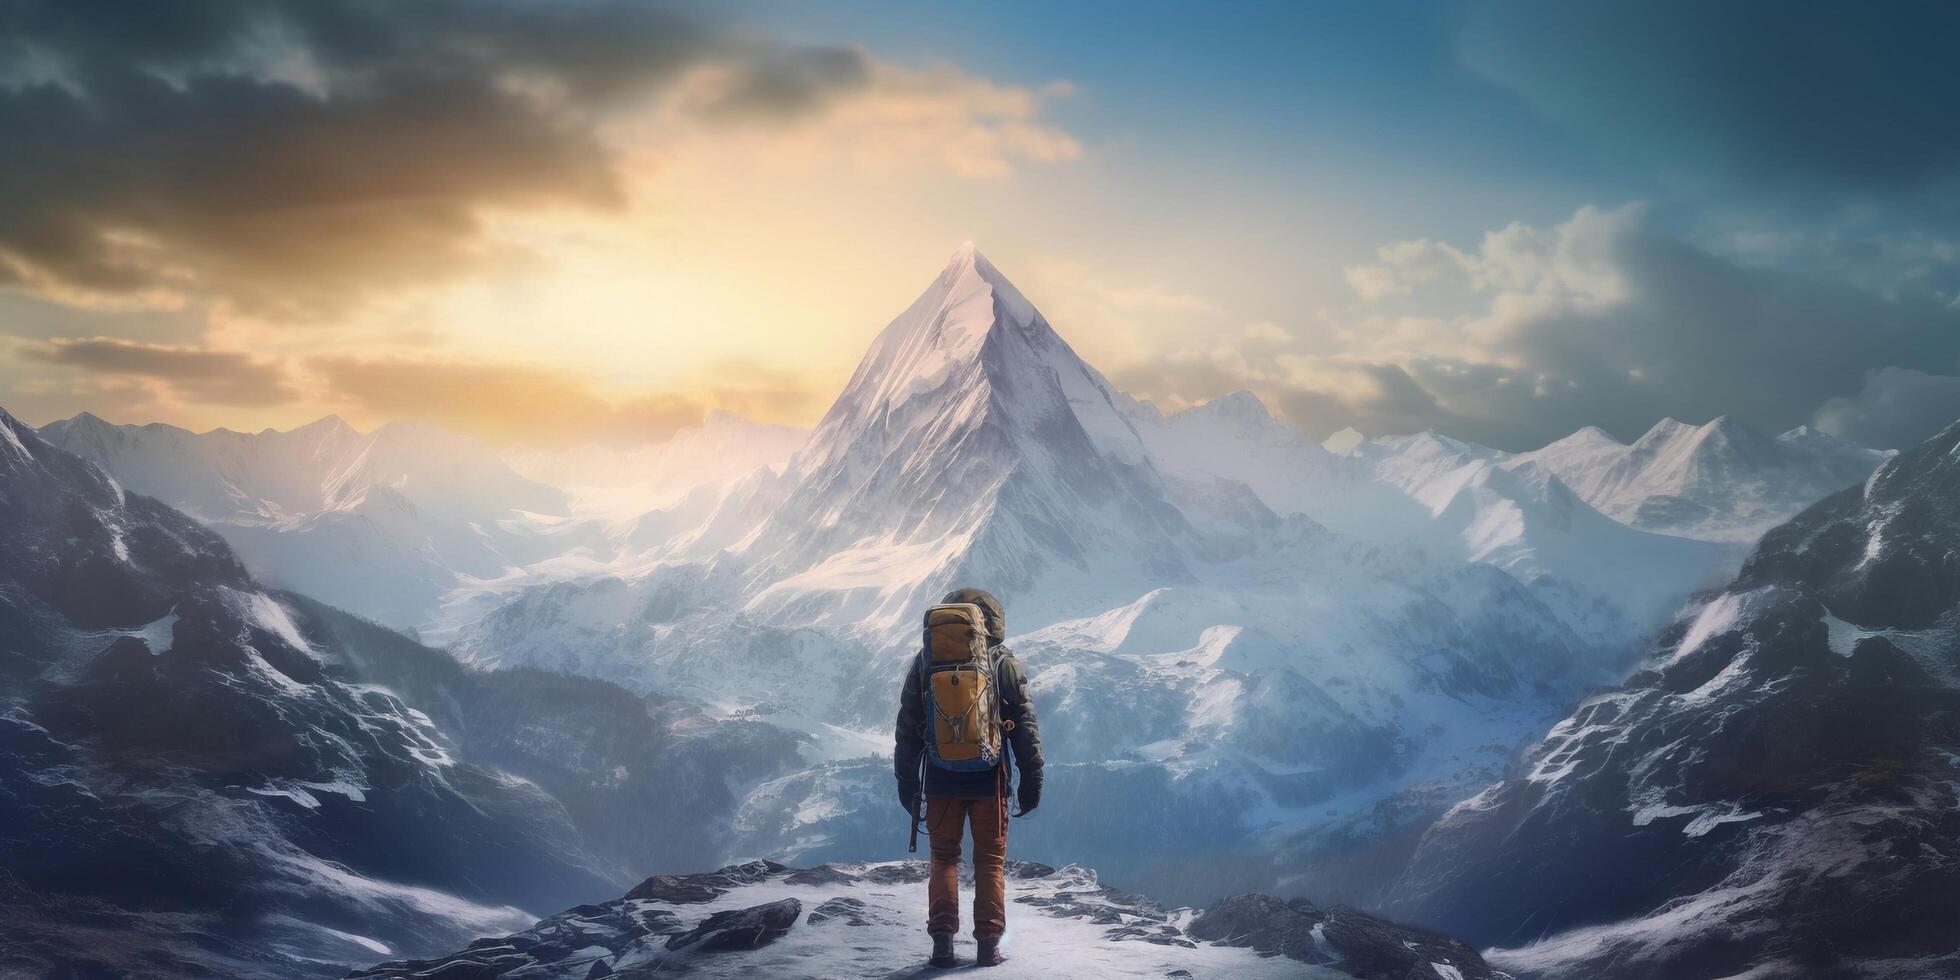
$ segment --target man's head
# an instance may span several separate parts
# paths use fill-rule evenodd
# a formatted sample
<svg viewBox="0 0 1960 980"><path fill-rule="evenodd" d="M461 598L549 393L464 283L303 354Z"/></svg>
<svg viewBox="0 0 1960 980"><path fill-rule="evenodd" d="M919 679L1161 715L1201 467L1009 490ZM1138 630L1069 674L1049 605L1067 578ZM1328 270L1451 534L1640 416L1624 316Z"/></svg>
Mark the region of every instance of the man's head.
<svg viewBox="0 0 1960 980"><path fill-rule="evenodd" d="M999 644L1005 640L1005 621L1004 610L1000 602L988 592L975 588L961 588L948 593L940 601L945 604L966 603L979 606L982 612L990 644Z"/></svg>

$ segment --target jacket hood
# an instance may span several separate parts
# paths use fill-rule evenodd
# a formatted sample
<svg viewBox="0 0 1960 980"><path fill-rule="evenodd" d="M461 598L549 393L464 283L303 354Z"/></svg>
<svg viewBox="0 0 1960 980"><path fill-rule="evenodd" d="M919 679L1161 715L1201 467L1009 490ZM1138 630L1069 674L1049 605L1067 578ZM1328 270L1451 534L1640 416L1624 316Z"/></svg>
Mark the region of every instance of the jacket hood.
<svg viewBox="0 0 1960 980"><path fill-rule="evenodd" d="M974 588L961 588L948 593L941 599L942 604L969 603L980 607L991 644L999 644L1005 640L1005 621L1004 608L996 598L985 590Z"/></svg>

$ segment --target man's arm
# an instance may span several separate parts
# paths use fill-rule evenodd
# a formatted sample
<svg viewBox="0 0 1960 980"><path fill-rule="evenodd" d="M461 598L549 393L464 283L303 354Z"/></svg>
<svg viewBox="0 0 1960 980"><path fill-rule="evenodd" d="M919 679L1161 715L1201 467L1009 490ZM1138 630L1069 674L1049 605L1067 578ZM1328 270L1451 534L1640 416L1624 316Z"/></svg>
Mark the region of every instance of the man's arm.
<svg viewBox="0 0 1960 980"><path fill-rule="evenodd" d="M1017 657L1003 648L996 669L1002 696L1002 718L1011 724L1006 736L1016 767L1020 770L1018 797L1022 813L1032 811L1039 803L1043 786L1044 766L1037 719L1025 673Z"/></svg>
<svg viewBox="0 0 1960 980"><path fill-rule="evenodd" d="M924 751L922 728L924 721L924 708L919 687L919 660L914 656L911 667L902 683L894 734L894 770L900 802L909 812L915 808L918 795L920 758Z"/></svg>

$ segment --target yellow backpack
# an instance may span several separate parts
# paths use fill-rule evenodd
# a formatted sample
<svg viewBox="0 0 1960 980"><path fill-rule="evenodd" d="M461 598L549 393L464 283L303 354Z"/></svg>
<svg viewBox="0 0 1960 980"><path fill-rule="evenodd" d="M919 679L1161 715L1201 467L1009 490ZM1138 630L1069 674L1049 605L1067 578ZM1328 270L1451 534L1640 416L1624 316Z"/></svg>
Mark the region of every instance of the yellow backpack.
<svg viewBox="0 0 1960 980"><path fill-rule="evenodd" d="M925 614L920 670L923 703L926 709L926 754L931 763L947 770L972 772L992 770L1001 760L1002 740L994 657L988 644L983 612L977 604L962 603L931 606Z"/></svg>

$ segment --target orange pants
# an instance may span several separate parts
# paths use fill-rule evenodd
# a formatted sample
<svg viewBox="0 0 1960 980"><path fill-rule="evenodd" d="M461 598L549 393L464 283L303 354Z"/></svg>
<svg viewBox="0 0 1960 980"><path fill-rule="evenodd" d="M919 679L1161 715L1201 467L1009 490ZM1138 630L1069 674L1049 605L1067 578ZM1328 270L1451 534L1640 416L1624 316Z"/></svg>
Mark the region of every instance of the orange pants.
<svg viewBox="0 0 1960 980"><path fill-rule="evenodd" d="M974 936L978 939L1000 938L1005 930L1004 866L1008 823L1005 797L929 797L926 802L926 823L930 839L931 864L928 885L928 934L951 935L960 932L958 878L964 829L970 822L974 846Z"/></svg>

